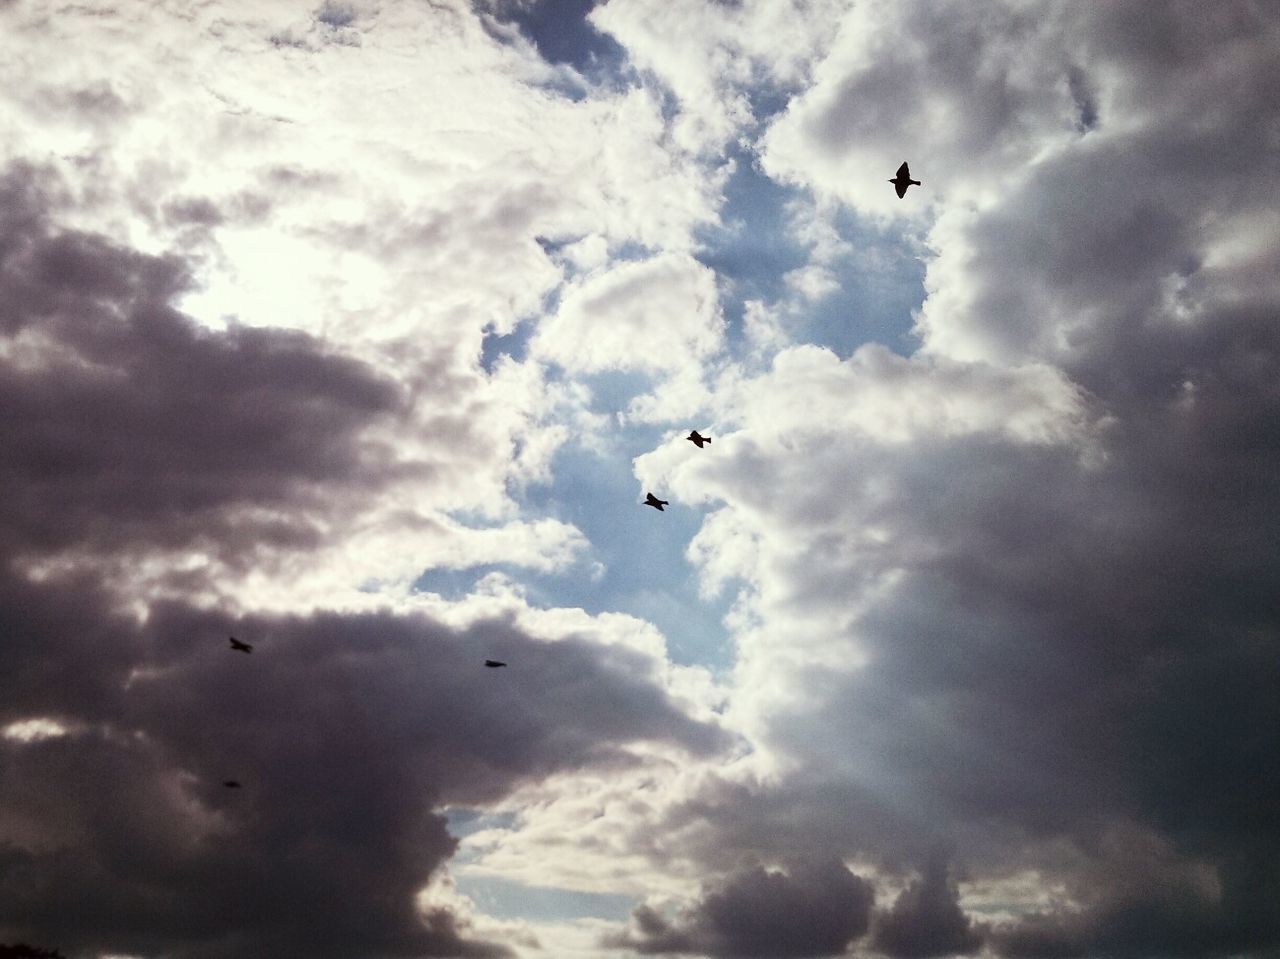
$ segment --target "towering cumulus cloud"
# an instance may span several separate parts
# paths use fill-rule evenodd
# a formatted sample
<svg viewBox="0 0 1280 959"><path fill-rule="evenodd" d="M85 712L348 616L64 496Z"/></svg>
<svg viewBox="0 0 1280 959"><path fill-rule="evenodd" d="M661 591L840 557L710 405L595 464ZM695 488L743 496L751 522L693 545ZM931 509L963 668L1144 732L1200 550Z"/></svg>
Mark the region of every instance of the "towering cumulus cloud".
<svg viewBox="0 0 1280 959"><path fill-rule="evenodd" d="M944 0L279 2L58 4L0 2L0 943L56 948L71 959L772 957L1265 958L1280 951L1280 163L1280 10L1248 0L1130 4ZM889 179L905 160L920 184L899 197Z"/></svg>

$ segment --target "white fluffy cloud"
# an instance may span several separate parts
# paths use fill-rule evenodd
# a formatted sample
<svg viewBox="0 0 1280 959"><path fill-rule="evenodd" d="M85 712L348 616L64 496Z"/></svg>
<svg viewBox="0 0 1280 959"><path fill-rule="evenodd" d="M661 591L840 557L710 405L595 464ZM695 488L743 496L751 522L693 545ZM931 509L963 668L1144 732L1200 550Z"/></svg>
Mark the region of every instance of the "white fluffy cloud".
<svg viewBox="0 0 1280 959"><path fill-rule="evenodd" d="M572 372L587 373L614 370L667 373L698 366L722 344L723 324L713 271L685 254L667 254L648 260L621 263L608 270L591 275L566 290L557 313L540 326L533 346L535 354Z"/></svg>

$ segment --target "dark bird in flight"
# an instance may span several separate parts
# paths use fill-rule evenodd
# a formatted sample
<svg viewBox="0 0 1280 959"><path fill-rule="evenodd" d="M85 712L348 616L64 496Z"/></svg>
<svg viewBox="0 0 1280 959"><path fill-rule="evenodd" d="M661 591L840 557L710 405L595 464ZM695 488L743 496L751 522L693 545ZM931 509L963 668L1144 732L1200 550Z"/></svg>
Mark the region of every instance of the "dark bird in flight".
<svg viewBox="0 0 1280 959"><path fill-rule="evenodd" d="M251 653L253 648L251 644L242 642L233 637L229 637L230 649L234 651L238 651L246 653Z"/></svg>
<svg viewBox="0 0 1280 959"><path fill-rule="evenodd" d="M237 781L233 780L227 780L223 782L224 787L232 789L237 789L241 788L241 783Z"/></svg>
<svg viewBox="0 0 1280 959"><path fill-rule="evenodd" d="M507 667L507 663L501 661L497 661L489 659L486 659L484 665L489 668Z"/></svg>
<svg viewBox="0 0 1280 959"><path fill-rule="evenodd" d="M920 181L911 179L908 164L905 160L897 171L896 177L887 181L894 184L898 197L903 198L907 190L910 185L922 185Z"/></svg>
<svg viewBox="0 0 1280 959"><path fill-rule="evenodd" d="M702 436L695 430L693 430L686 439L694 443L699 449L703 448L706 443L710 443L712 438Z"/></svg>
<svg viewBox="0 0 1280 959"><path fill-rule="evenodd" d="M659 511L664 511L665 505L669 505L669 501L660 500L650 492L646 494L644 505L651 506Z"/></svg>

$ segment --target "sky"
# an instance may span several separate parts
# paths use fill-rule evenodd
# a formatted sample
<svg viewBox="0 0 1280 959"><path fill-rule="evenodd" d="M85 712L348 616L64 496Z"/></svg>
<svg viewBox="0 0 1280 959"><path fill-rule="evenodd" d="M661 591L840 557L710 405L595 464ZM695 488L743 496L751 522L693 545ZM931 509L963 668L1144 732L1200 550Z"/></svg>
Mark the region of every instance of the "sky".
<svg viewBox="0 0 1280 959"><path fill-rule="evenodd" d="M1280 7L1264 1L1089 3L1052 0L0 0L0 941L56 948L70 959L632 959L639 956L1122 959L1280 956L1280 33ZM899 199L888 181L904 159L920 184Z"/></svg>

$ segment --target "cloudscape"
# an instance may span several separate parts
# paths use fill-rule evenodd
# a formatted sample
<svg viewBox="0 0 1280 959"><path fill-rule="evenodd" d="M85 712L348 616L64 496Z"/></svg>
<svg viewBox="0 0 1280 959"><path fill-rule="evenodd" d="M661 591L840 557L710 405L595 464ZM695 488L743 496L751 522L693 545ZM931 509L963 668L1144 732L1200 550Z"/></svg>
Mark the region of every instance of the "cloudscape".
<svg viewBox="0 0 1280 959"><path fill-rule="evenodd" d="M1257 0L1085 4L1060 0L0 0L0 944L75 959L625 959L639 957L1274 958L1280 946L1280 8Z"/></svg>

